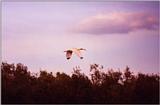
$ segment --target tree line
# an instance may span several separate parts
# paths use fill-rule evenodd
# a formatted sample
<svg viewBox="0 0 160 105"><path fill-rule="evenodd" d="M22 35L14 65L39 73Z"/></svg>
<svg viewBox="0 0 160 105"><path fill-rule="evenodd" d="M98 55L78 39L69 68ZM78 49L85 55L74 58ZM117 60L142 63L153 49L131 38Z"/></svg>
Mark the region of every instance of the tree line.
<svg viewBox="0 0 160 105"><path fill-rule="evenodd" d="M132 72L128 66L125 68L124 72L118 71L111 69L107 70L107 72L103 72L103 66L96 64L90 64L90 78L83 73L81 73L80 67L75 67L71 76L67 75L67 74L62 72L58 72L54 75L51 71L49 74L46 70L41 70L38 75L34 75L30 72L26 66L20 63L16 64L9 64L5 62L2 62L1 67L1 80L2 88L1 90L2 96L1 98L2 104L20 104L24 103L29 104L70 104L74 103L75 104L103 104L107 103L112 104L120 104L124 103L133 104L159 104L159 82L160 78L158 74L147 74L139 73L136 75Z"/></svg>

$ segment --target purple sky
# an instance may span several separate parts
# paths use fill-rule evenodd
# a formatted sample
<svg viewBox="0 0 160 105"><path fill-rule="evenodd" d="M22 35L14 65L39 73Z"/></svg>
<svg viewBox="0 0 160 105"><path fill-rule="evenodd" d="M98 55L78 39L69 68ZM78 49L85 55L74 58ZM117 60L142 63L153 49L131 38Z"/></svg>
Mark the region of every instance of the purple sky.
<svg viewBox="0 0 160 105"><path fill-rule="evenodd" d="M28 66L32 72L37 72L41 69L47 69L48 71L57 72L57 71L69 73L73 72L72 68L78 65L82 68L82 72L87 73L89 72L89 64L97 63L102 65L106 68L104 69L111 68L119 69L123 70L127 64L132 70L136 72L155 73L159 72L159 13L159 2L141 2L3 2L2 5L2 60L11 63L16 63L20 62ZM66 60L65 55L63 51L69 48L73 48L74 47L82 47L87 49L87 51L83 53L85 59L81 60L74 55L70 61Z"/></svg>

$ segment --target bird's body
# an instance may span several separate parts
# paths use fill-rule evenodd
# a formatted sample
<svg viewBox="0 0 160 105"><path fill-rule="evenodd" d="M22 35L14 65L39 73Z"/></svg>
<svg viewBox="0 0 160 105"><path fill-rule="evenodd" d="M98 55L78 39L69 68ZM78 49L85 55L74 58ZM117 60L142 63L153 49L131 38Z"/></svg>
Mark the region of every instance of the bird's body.
<svg viewBox="0 0 160 105"><path fill-rule="evenodd" d="M74 48L70 49L63 52L66 52L66 58L69 60L71 57L73 52L74 53L81 59L83 59L83 58L81 54L81 50L85 50L87 49L79 48Z"/></svg>

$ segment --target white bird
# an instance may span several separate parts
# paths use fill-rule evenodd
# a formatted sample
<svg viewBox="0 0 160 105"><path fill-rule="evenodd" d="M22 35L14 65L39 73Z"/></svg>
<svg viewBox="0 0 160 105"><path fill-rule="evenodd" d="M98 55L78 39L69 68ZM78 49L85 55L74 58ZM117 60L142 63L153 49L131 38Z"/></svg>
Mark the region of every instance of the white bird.
<svg viewBox="0 0 160 105"><path fill-rule="evenodd" d="M70 57L71 59L72 53L74 53L81 59L83 59L81 52L81 50L85 50L87 49L79 48L71 48L73 49L69 49L63 52L66 52L66 57L69 61Z"/></svg>

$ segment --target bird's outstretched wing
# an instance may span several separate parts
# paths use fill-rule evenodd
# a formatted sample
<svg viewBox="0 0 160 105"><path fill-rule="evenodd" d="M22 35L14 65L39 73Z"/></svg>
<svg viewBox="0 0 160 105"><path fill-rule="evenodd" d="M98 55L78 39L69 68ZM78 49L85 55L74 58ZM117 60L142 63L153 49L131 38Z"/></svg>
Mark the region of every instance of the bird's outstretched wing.
<svg viewBox="0 0 160 105"><path fill-rule="evenodd" d="M82 55L80 51L81 50L75 50L74 53L81 59L83 59Z"/></svg>
<svg viewBox="0 0 160 105"><path fill-rule="evenodd" d="M69 60L71 58L73 51L72 50L68 50L64 52L66 52L66 58Z"/></svg>

